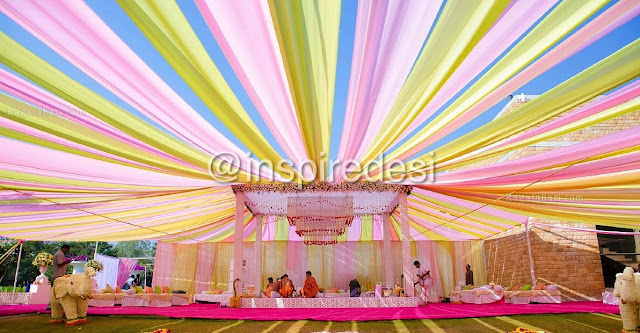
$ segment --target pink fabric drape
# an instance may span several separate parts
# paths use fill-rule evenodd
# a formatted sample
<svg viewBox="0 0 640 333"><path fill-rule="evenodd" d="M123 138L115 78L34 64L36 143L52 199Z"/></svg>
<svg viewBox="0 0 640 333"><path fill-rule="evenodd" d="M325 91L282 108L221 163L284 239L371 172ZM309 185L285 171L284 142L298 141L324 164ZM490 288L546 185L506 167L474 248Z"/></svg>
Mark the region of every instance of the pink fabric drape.
<svg viewBox="0 0 640 333"><path fill-rule="evenodd" d="M306 277L305 273L307 269L304 268L308 266L307 260L307 256L306 245L302 242L288 242L287 245L286 261L285 262L286 272L296 287L297 290L301 290L304 285L304 282Z"/></svg>
<svg viewBox="0 0 640 333"><path fill-rule="evenodd" d="M446 186L447 182L454 182L466 179L475 179L490 178L505 175L511 175L519 173L530 172L568 163L586 158L600 155L622 150L637 145L640 139L640 127L635 127L587 141L580 142L570 146L563 147L547 152L502 163L489 166L470 169L457 172L445 173L438 176L437 184L432 185L435 187L442 186Z"/></svg>
<svg viewBox="0 0 640 333"><path fill-rule="evenodd" d="M264 256L278 256L277 260L270 259L271 264L264 267L262 273L255 271L254 243L250 242L243 244L243 259L247 262L246 270L247 276L252 277L259 273L263 278L270 276L275 278L287 273L298 289L303 287L306 270L311 270L321 287L329 288L334 287L347 290L349 281L357 277L363 287L371 290L377 282L382 282L383 270L383 249L382 242L348 242L325 246L305 245L301 242L280 243L266 242L267 248L273 246L274 251ZM159 242L157 248L153 285L172 285L172 276L176 276L174 259L180 250L186 251L185 247L197 247L197 265L188 265L194 272L180 272L182 288L189 289L189 278L193 277L194 291L198 293L218 287L220 283L226 284L229 262L217 262L226 257L221 251L232 250L233 244L207 243L184 245ZM482 275L482 258L480 241L453 242L419 241L412 242L411 261L419 260L423 266L431 270L434 286L433 290L440 296L446 295L464 276L464 267L467 263L478 269L476 280L478 284L484 283L485 279ZM395 282L399 282L402 269L401 260L393 259L392 266ZM400 242L394 241L391 245L392 258L399 258L403 256ZM223 268L223 280L216 283L211 280L216 270ZM246 284L253 284L255 279L249 278ZM275 260L283 264L274 264Z"/></svg>
<svg viewBox="0 0 640 333"><path fill-rule="evenodd" d="M524 33L533 25L555 4L558 0L544 0L540 1L512 1L501 17L470 53L425 108L414 120L411 124L395 142L399 142L425 121L492 62L498 57Z"/></svg>
<svg viewBox="0 0 640 333"><path fill-rule="evenodd" d="M348 289L349 282L356 277L356 260L357 260L355 244L354 242L346 242L344 243L339 243L334 245L334 283L336 287L341 288L348 292Z"/></svg>
<svg viewBox="0 0 640 333"><path fill-rule="evenodd" d="M198 243L198 253L195 277L195 293L199 294L203 291L207 291L211 289L211 281L215 266L214 267L217 250L217 243ZM154 267L154 285L171 285L169 284L155 284L155 276L158 267ZM163 243L159 241L158 246Z"/></svg>
<svg viewBox="0 0 640 333"><path fill-rule="evenodd" d="M554 228L566 230L585 232L602 234L613 235L624 235L633 236L640 235L640 232L624 232L614 231L602 230L583 228L572 227L559 225L552 225L541 223L530 223L528 224L534 227L539 227Z"/></svg>
<svg viewBox="0 0 640 333"><path fill-rule="evenodd" d="M152 280L154 286L168 286L172 285L172 280L174 265L174 259L175 255L173 245L170 243L161 242L157 242L155 259L154 263L153 282Z"/></svg>
<svg viewBox="0 0 640 333"><path fill-rule="evenodd" d="M366 0L358 2L358 8L350 80L341 142L339 149L338 159L344 161L355 158L359 150L366 149L374 138L408 75L434 21L441 4L441 0L428 1L416 0L394 1L383 0L379 1ZM342 165L335 178L337 183L341 180Z"/></svg>
<svg viewBox="0 0 640 333"><path fill-rule="evenodd" d="M360 216L355 216L350 227L349 226L347 237L347 241L360 241L362 222L362 217Z"/></svg>
<svg viewBox="0 0 640 333"><path fill-rule="evenodd" d="M211 180L190 178L149 171L93 159L86 157L46 148L22 142L0 137L0 145L14 153L4 155L1 162L23 168L32 168L31 173L46 176L78 180L110 183L117 184L145 186L156 186L160 185L170 187L203 187L214 186L215 182ZM57 163L42 164L42 160L51 161L56 161Z"/></svg>
<svg viewBox="0 0 640 333"><path fill-rule="evenodd" d="M397 158L404 160L416 154L443 138L485 111L536 77L587 47L628 21L640 14L640 4L632 1L619 1L559 44L516 75L476 103L463 114L429 137L403 152Z"/></svg>
<svg viewBox="0 0 640 333"><path fill-rule="evenodd" d="M1 68L0 69L0 89L38 107L42 108L70 121L80 124L100 134L106 135L115 140L120 141L158 156L164 158L186 165L186 163L166 153L131 136L108 124L90 114L78 109L76 106L21 78ZM11 128L28 134L47 139L51 141L68 145L63 142L68 140L32 128L21 124L16 123ZM103 156L136 164L136 163L120 157L115 157L108 153L97 150L81 145L74 144L75 148L97 154ZM2 125L6 127L5 123L15 123L5 118Z"/></svg>
<svg viewBox="0 0 640 333"><path fill-rule="evenodd" d="M45 2L27 0L21 1L0 3L0 10L85 73L142 113L149 117L177 136L211 154L218 152L233 152L243 159L242 169L251 163L257 168L257 161L250 159L235 145L206 121L166 83L84 2L70 1Z"/></svg>
<svg viewBox="0 0 640 333"><path fill-rule="evenodd" d="M443 296L441 285L442 284L438 264L436 260L436 253L435 249L436 243L432 242L417 242L416 244L417 256L416 260L420 261L422 267L426 269L431 271L430 274L432 278L432 291L435 291L439 297Z"/></svg>
<svg viewBox="0 0 640 333"><path fill-rule="evenodd" d="M216 0L196 0L196 4L224 54L256 108L277 141L294 164L299 166L307 157L306 151L299 126L284 68L283 62L270 13L268 3L264 1L240 0L236 1Z"/></svg>
<svg viewBox="0 0 640 333"><path fill-rule="evenodd" d="M125 258L119 258L120 262L119 262L117 282L118 286L122 286L128 278L136 265L138 264L138 260L137 259ZM144 285L144 280L143 283Z"/></svg>

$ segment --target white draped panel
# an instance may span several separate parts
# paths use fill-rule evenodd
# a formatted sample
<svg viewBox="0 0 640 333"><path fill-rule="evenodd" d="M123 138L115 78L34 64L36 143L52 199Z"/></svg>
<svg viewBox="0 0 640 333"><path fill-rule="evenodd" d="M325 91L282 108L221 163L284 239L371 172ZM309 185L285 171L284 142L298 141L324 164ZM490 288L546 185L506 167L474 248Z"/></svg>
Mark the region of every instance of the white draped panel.
<svg viewBox="0 0 640 333"><path fill-rule="evenodd" d="M117 279L119 263L119 258L116 258L100 254L96 254L95 259L101 262L104 266L104 270L97 273L95 279L100 289L106 288L106 285L109 284L110 286L115 288L117 284Z"/></svg>

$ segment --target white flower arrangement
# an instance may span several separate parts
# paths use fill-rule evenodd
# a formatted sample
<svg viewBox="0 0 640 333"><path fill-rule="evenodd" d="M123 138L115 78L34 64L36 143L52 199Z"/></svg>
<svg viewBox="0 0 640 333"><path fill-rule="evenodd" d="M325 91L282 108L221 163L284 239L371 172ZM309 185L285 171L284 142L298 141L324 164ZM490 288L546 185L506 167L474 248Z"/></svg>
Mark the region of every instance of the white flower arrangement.
<svg viewBox="0 0 640 333"><path fill-rule="evenodd" d="M44 252L40 252L34 259L32 263L35 266L41 267L42 266L48 266L52 265L53 261L53 255L49 253Z"/></svg>
<svg viewBox="0 0 640 333"><path fill-rule="evenodd" d="M103 264L99 261L95 260L91 259L93 260L89 260L84 266L86 268L90 267L94 269L97 272L102 271L104 268Z"/></svg>

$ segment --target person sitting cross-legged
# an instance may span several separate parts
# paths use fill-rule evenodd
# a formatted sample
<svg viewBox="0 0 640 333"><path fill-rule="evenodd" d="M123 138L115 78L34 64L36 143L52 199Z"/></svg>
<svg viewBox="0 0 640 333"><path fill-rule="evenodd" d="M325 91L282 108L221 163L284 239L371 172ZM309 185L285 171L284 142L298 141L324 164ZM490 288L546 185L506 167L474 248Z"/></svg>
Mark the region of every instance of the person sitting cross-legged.
<svg viewBox="0 0 640 333"><path fill-rule="evenodd" d="M289 278L287 274L284 274L281 279L282 284L281 285L280 294L285 298L290 297L292 296L294 291L295 291L295 287L292 282Z"/></svg>
<svg viewBox="0 0 640 333"><path fill-rule="evenodd" d="M309 271L306 272L306 277L304 285L302 292L302 297L308 298L312 298L315 297L318 292L319 288L316 279L311 275L313 274Z"/></svg>
<svg viewBox="0 0 640 333"><path fill-rule="evenodd" d="M269 287L270 289L270 293L269 297L272 298L281 298L282 296L280 292L280 291L282 288L282 283L281 279L278 278L277 281L273 282Z"/></svg>

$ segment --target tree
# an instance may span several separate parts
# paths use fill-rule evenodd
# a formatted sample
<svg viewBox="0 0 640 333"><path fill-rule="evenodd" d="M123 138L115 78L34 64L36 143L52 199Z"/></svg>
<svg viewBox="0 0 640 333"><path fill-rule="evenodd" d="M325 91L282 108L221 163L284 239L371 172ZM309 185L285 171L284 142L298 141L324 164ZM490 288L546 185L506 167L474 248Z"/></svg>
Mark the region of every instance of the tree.
<svg viewBox="0 0 640 333"><path fill-rule="evenodd" d="M127 242L119 242L113 247L118 257L127 257L131 258L142 257L154 257L156 248L156 242L150 241L131 241Z"/></svg>
<svg viewBox="0 0 640 333"><path fill-rule="evenodd" d="M64 244L70 245L70 251L66 256L77 255L86 255L92 259L95 249L95 242L59 242L25 241L23 244L23 249L18 276L18 283L22 285L33 282L36 276L40 274L38 267L32 265L33 260L38 253L45 252L53 254ZM19 246L10 257L0 265L0 285L13 285L13 281L15 274L16 262L18 256ZM103 254L115 256L115 251L110 243L101 242L99 245L99 252ZM16 243L13 242L0 243L0 252L4 253L8 249ZM46 274L50 280L52 270L50 267ZM72 269L69 265L66 272L71 273Z"/></svg>
<svg viewBox="0 0 640 333"><path fill-rule="evenodd" d="M31 264L36 255L42 252L54 254L63 244L68 244L71 248L67 256L78 255L85 255L92 259L95 251L96 242L61 242L25 241L23 244L23 249L18 276L18 284L22 285L33 282L35 278L40 274L39 269ZM149 241L112 242L98 242L98 253L105 255L116 257L155 257L156 242ZM19 247L0 265L0 286L8 286L13 284ZM0 254L5 253L18 241L0 242ZM50 266L46 274L50 280L52 271ZM69 265L66 273L71 273L72 269Z"/></svg>

